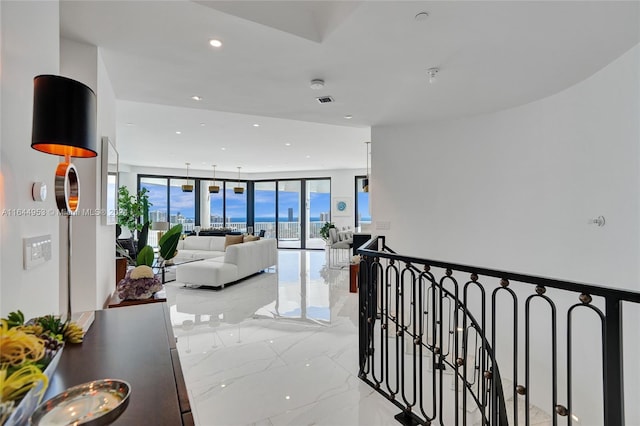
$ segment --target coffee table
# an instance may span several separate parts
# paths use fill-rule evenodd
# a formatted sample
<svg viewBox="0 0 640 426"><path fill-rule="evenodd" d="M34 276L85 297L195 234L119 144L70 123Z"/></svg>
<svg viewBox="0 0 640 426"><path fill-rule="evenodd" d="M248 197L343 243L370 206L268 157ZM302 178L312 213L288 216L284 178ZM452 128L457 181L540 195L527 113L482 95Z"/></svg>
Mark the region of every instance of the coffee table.
<svg viewBox="0 0 640 426"><path fill-rule="evenodd" d="M170 282L175 281L175 277L172 279L166 280L166 274L167 268L169 268L184 264L205 260L205 258L190 258L186 259L173 259L169 264L165 263L161 265L154 265L154 269L155 267L161 273L162 279L162 283Z"/></svg>

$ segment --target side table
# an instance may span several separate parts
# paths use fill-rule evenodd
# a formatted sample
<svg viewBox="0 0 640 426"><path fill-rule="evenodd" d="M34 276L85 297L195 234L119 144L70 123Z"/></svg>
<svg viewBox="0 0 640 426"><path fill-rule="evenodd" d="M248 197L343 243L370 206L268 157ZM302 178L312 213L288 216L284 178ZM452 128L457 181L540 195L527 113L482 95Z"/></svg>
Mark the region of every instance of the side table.
<svg viewBox="0 0 640 426"><path fill-rule="evenodd" d="M164 289L156 293L152 297L148 299L126 300L121 300L116 291L113 294L109 301L108 306L110 308L115 308L120 307L137 305L144 304L162 302L166 302L166 293Z"/></svg>

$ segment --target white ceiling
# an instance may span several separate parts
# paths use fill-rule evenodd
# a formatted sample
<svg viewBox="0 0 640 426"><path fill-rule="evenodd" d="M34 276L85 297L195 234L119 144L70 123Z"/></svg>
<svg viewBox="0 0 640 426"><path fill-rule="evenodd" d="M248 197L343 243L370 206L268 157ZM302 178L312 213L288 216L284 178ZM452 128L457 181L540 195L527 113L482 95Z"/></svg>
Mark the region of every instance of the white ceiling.
<svg viewBox="0 0 640 426"><path fill-rule="evenodd" d="M486 113L523 104L554 94L592 75L640 41L640 3L635 1L445 2L397 1L182 1L62 1L61 12L61 36L101 47L104 61L117 97L117 141L121 162L144 166L184 167L186 160L206 171L215 162L221 171L243 166L243 173L350 168L364 168L370 126L418 122ZM313 92L308 86L313 77L326 80L325 89ZM428 85L427 68L440 67L436 85ZM314 98L324 95L333 96L336 103L320 105ZM211 48L207 41L216 37L224 43L220 49ZM418 22L413 17L420 11L429 11L429 18ZM190 99L193 95L203 96L202 102Z"/></svg>

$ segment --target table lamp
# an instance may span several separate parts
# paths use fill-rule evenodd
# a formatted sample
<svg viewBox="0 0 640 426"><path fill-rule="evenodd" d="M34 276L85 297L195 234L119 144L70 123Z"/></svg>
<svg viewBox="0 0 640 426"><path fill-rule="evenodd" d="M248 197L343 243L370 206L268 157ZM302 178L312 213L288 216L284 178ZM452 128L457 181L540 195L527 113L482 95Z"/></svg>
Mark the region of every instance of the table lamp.
<svg viewBox="0 0 640 426"><path fill-rule="evenodd" d="M71 161L71 157L88 158L97 156L96 142L96 95L90 88L79 82L65 77L53 75L39 75L34 78L34 92L32 138L31 147L45 153L64 157L57 167L55 174L55 195L57 207L60 213L67 218L67 321L71 321L71 266L72 238L71 217L78 212L80 193L79 173Z"/></svg>

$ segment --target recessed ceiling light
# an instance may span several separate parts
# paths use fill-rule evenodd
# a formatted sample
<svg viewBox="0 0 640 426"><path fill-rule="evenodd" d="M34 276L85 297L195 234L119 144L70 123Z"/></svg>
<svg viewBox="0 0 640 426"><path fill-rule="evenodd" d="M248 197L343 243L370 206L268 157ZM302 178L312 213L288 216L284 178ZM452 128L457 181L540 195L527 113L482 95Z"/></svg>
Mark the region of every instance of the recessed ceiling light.
<svg viewBox="0 0 640 426"><path fill-rule="evenodd" d="M211 39L209 42L209 44L213 47L220 47L222 46L222 42L220 40L216 39Z"/></svg>
<svg viewBox="0 0 640 426"><path fill-rule="evenodd" d="M314 90L319 90L323 88L325 84L324 80L320 79L312 79L310 83L310 88Z"/></svg>
<svg viewBox="0 0 640 426"><path fill-rule="evenodd" d="M419 12L419 13L415 15L414 19L417 21L422 21L426 20L429 16L429 14L430 13L422 11L424 12Z"/></svg>
<svg viewBox="0 0 640 426"><path fill-rule="evenodd" d="M134 126L134 123L131 122L127 122L126 125L129 126Z"/></svg>
<svg viewBox="0 0 640 426"><path fill-rule="evenodd" d="M439 68L435 67L431 68L430 67L427 71L427 74L429 78L429 83L432 84L436 83L436 77L440 70Z"/></svg>
<svg viewBox="0 0 640 426"><path fill-rule="evenodd" d="M254 122L253 127L260 127L260 124L256 123L255 124Z"/></svg>
<svg viewBox="0 0 640 426"><path fill-rule="evenodd" d="M175 133L179 135L183 132L180 131L176 131Z"/></svg>
<svg viewBox="0 0 640 426"><path fill-rule="evenodd" d="M197 101L201 101L203 98L197 95L195 95L191 97L193 100Z"/></svg>
<svg viewBox="0 0 640 426"><path fill-rule="evenodd" d="M290 398L290 396L288 395L284 397L286 398L284 399L289 400Z"/></svg>
<svg viewBox="0 0 640 426"><path fill-rule="evenodd" d="M307 160L308 159L312 157L310 155L306 155Z"/></svg>
<svg viewBox="0 0 640 426"><path fill-rule="evenodd" d="M204 127L206 124L204 123L199 123L201 124L199 125Z"/></svg>
<svg viewBox="0 0 640 426"><path fill-rule="evenodd" d="M351 115L345 115L344 118L349 120L353 118L353 116Z"/></svg>
<svg viewBox="0 0 640 426"><path fill-rule="evenodd" d="M224 151L227 149L224 147L222 147L221 150Z"/></svg>
<svg viewBox="0 0 640 426"><path fill-rule="evenodd" d="M291 143L285 143L285 146L291 146Z"/></svg>

